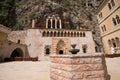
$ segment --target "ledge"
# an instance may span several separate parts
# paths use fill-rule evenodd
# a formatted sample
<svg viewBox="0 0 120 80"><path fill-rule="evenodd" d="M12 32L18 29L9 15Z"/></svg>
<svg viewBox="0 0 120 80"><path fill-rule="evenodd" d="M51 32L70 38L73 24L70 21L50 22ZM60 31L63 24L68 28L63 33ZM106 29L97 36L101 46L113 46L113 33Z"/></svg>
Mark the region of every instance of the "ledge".
<svg viewBox="0 0 120 80"><path fill-rule="evenodd" d="M105 55L102 53L85 53L87 54L83 53L85 54L82 53L80 54L70 54L64 55L60 55L54 54L56 55L50 55L51 58L78 58L83 57L81 58L86 57L100 57Z"/></svg>

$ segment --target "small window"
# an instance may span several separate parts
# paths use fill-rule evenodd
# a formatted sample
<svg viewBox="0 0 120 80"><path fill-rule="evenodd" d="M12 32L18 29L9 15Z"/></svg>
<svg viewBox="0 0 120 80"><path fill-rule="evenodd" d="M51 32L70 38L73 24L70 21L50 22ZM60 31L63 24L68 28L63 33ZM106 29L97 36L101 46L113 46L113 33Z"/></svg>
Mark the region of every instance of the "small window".
<svg viewBox="0 0 120 80"><path fill-rule="evenodd" d="M104 17L103 16L102 12L100 12L99 17L100 18Z"/></svg>
<svg viewBox="0 0 120 80"><path fill-rule="evenodd" d="M117 25L117 23L114 17L112 20L114 25Z"/></svg>
<svg viewBox="0 0 120 80"><path fill-rule="evenodd" d="M49 55L50 53L50 49L48 48L46 48L46 55Z"/></svg>
<svg viewBox="0 0 120 80"><path fill-rule="evenodd" d="M87 53L87 45L85 43L83 46L82 44L83 53Z"/></svg>
<svg viewBox="0 0 120 80"><path fill-rule="evenodd" d="M112 7L113 6L115 6L115 4L114 0L111 0Z"/></svg>
<svg viewBox="0 0 120 80"><path fill-rule="evenodd" d="M120 18L117 14L116 16L116 19L118 24L120 24Z"/></svg>
<svg viewBox="0 0 120 80"><path fill-rule="evenodd" d="M111 7L112 8L110 3L108 3L108 7L111 11Z"/></svg>
<svg viewBox="0 0 120 80"><path fill-rule="evenodd" d="M17 43L20 44L20 40L19 39Z"/></svg>
<svg viewBox="0 0 120 80"><path fill-rule="evenodd" d="M104 31L106 31L106 26L104 24L103 29L104 27Z"/></svg>

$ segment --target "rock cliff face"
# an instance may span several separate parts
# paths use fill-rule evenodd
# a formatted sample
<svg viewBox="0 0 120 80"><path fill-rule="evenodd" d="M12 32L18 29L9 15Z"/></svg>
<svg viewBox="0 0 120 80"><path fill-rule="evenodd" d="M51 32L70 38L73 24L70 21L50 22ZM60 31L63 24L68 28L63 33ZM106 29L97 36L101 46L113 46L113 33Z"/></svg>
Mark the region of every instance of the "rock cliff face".
<svg viewBox="0 0 120 80"><path fill-rule="evenodd" d="M102 0L26 0L28 1L24 0L20 0L16 1L16 8L17 22L22 26L26 26L24 27L29 28L31 24L32 19L35 19L37 28L44 28L45 24L45 21L48 16L55 15L59 15L62 20L63 24L65 22L69 22L70 26L70 28L75 29L79 29L81 27L92 29L94 28L92 27L95 27L96 22L95 11L97 7Z"/></svg>
<svg viewBox="0 0 120 80"><path fill-rule="evenodd" d="M103 0L16 0L16 11L17 19L17 23L19 26L23 26L25 27L21 27L25 29L31 28L31 24L33 19L35 20L36 24L36 28L45 28L45 22L47 17L52 15L56 15L60 17L62 20L62 26L67 27L66 29L77 29L84 28L91 29L91 30L93 33L93 35L96 45L100 47L101 45L100 33L99 29L97 25L97 20L95 14L96 9ZM65 23L69 23L69 26L66 26Z"/></svg>

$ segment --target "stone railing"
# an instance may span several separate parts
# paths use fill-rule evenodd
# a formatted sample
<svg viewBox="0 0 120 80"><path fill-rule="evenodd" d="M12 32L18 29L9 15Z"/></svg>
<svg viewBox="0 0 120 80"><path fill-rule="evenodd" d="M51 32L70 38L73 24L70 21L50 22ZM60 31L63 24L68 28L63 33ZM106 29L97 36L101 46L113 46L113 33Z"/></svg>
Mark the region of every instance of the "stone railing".
<svg viewBox="0 0 120 80"><path fill-rule="evenodd" d="M95 53L97 54L88 54L72 55L52 55L51 57L51 61L50 76L51 80L110 80L107 78L109 78L108 76L106 64L104 55L99 53Z"/></svg>

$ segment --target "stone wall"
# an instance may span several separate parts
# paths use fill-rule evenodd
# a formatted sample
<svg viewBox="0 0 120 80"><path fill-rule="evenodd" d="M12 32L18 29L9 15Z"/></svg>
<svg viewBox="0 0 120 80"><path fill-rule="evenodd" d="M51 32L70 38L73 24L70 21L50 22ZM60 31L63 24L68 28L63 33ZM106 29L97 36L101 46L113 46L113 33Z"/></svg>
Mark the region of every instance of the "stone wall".
<svg viewBox="0 0 120 80"><path fill-rule="evenodd" d="M106 64L105 60L104 55L100 53L95 53L97 54L87 54L71 55L52 55L51 57L51 61L52 63L51 62L50 76L51 80L108 80L108 76Z"/></svg>

